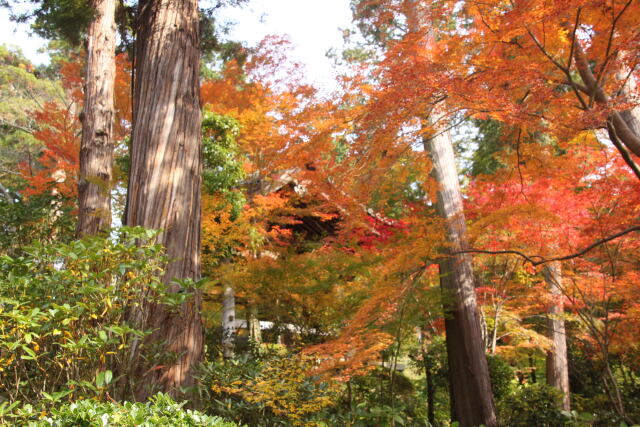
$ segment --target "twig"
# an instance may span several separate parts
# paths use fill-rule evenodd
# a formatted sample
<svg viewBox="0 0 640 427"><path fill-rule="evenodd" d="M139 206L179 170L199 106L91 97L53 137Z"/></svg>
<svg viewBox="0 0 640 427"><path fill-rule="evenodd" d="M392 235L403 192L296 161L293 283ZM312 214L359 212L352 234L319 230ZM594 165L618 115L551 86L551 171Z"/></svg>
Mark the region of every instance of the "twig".
<svg viewBox="0 0 640 427"><path fill-rule="evenodd" d="M566 77L569 84L572 88L581 105L583 110L587 110L591 108L589 106L579 93L577 85L573 80L573 78L570 72L570 68L571 62L569 62L569 66L565 67L552 56L544 47L538 40L529 28L525 27L529 35L535 44L542 53L560 70L561 70ZM579 9L576 19L576 27L574 28L574 32L573 36L575 41L575 29L577 26L580 13ZM575 44L573 40L572 42L571 48L572 52L575 48Z"/></svg>
<svg viewBox="0 0 640 427"><path fill-rule="evenodd" d="M29 134L33 134L35 130L16 124L7 122L6 120L2 119L0 119L0 126L4 126L12 128Z"/></svg>

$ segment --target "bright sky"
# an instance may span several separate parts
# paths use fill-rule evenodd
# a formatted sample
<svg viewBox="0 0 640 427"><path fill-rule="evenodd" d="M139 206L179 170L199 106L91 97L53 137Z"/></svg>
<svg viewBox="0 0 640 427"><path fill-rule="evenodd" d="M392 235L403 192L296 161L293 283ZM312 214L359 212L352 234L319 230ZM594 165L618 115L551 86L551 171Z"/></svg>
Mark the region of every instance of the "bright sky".
<svg viewBox="0 0 640 427"><path fill-rule="evenodd" d="M26 57L36 64L48 63L48 55L36 52L42 47L46 45L45 41L36 36L29 37L29 26L24 24L20 25L10 21L8 11L2 7L0 10L0 43L12 46L17 46L22 50Z"/></svg>
<svg viewBox="0 0 640 427"><path fill-rule="evenodd" d="M251 46L256 44L267 35L288 35L294 47L292 59L305 64L309 82L327 90L335 87L331 61L324 55L330 48L342 46L342 35L341 28L347 29L351 23L349 0L253 0L242 8L224 10L224 18L236 23L230 35L231 39L245 41ZM0 43L19 46L28 58L36 64L47 62L47 55L38 53L38 49L45 45L44 41L34 36L29 36L29 25L17 25L9 20L6 9L0 9Z"/></svg>
<svg viewBox="0 0 640 427"><path fill-rule="evenodd" d="M251 45L255 45L267 35L289 35L294 48L291 58L305 64L309 82L324 88L330 88L335 85L331 62L324 54L330 49L342 46L343 42L341 29L348 29L351 24L351 14L348 0L251 0L250 5L229 11L228 18L237 23L232 31L231 39L245 40Z"/></svg>

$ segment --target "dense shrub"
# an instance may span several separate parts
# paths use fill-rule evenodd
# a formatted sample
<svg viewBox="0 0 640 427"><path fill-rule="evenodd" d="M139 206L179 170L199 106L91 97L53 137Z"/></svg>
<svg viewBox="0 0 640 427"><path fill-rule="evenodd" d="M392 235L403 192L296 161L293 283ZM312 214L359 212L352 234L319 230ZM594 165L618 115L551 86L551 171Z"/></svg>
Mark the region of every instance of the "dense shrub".
<svg viewBox="0 0 640 427"><path fill-rule="evenodd" d="M103 402L92 400L81 400L54 408L47 414L43 414L37 411L31 406L26 406L0 418L3 425L25 425L31 427L101 427L105 426L114 427L149 427L153 426L196 427L200 426L215 427L235 427L236 424L224 421L220 418L209 416L199 412L182 408L185 403L176 403L167 395L160 394L153 396L148 403L129 403Z"/></svg>
<svg viewBox="0 0 640 427"><path fill-rule="evenodd" d="M237 422L255 426L292 425L318 425L311 422L321 411L335 404L340 386L333 382L325 382L309 373L313 367L312 363L303 357L289 352L276 346L272 348L264 347L259 351L246 353L233 360L223 361L213 361L203 365L200 376L204 396L201 400L207 413L212 413Z"/></svg>
<svg viewBox="0 0 640 427"><path fill-rule="evenodd" d="M76 206L69 197L47 191L41 194L24 197L15 192L7 190L9 194L4 197L0 197L0 254L8 254L14 256L22 253L22 249L33 241L37 241L46 244L63 241L69 241L73 239L75 232L75 225L74 216L69 213Z"/></svg>
<svg viewBox="0 0 640 427"><path fill-rule="evenodd" d="M109 392L113 395L114 385L119 379L115 373L133 341L141 339L147 331L134 328L126 323L125 309L140 303L143 298L175 303L163 290L159 275L166 260L161 247L153 243L154 232L137 228L116 230L110 238L88 238L66 244L47 245L37 244L24 248L22 255L16 257L0 256L0 401L31 403L51 403L66 399L101 396ZM147 292L151 288L157 292Z"/></svg>
<svg viewBox="0 0 640 427"><path fill-rule="evenodd" d="M514 370L506 361L498 356L492 355L488 355L487 358L488 366L490 375L493 394L496 401L500 400L510 392L514 378Z"/></svg>
<svg viewBox="0 0 640 427"><path fill-rule="evenodd" d="M514 392L506 396L499 405L500 419L502 425L515 427L520 426L524 427L533 426L547 427L564 426L567 421L567 417L562 412L560 407L561 397L561 392L555 388L545 384L537 383L517 387Z"/></svg>

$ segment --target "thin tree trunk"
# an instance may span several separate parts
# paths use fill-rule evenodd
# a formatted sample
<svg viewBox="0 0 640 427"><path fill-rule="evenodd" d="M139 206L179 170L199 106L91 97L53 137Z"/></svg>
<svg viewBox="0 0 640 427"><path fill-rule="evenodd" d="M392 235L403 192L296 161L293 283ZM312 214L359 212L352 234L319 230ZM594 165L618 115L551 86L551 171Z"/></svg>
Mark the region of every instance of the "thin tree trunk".
<svg viewBox="0 0 640 427"><path fill-rule="evenodd" d="M425 149L430 153L433 163L432 174L439 186L438 197L436 208L438 213L446 222L446 235L448 246L444 251L447 257L440 262L441 285L444 292L446 340L450 375L450 384L453 420L459 422L462 427L483 425L492 427L497 425L489 374L480 327L480 321L476 301L471 258L469 254L451 254L467 249L465 219L452 142L448 131L439 131L436 135L424 141Z"/></svg>
<svg viewBox="0 0 640 427"><path fill-rule="evenodd" d="M428 358L428 350L430 334L424 329L419 329L419 335L421 352L423 361L423 365L425 372L427 403L427 418L430 425L435 426L435 409L434 405L435 397L435 385L433 379L433 375Z"/></svg>
<svg viewBox="0 0 640 427"><path fill-rule="evenodd" d="M201 176L201 146L199 84L199 21L197 0L140 0L137 25L136 58L131 166L127 204L126 225L163 230L157 241L164 246L171 261L167 266L162 279L170 292L185 292L175 279L200 280L200 235L201 213L200 198ZM201 293L196 289L187 289L193 294L177 308L147 303L137 316L147 319L154 331L145 341L144 352L171 356L170 360L162 360L154 366L142 361L154 354L144 354L137 358L134 373L138 386L135 392L136 399L144 399L151 393L161 390L176 396L179 387L194 386L193 368L201 359L203 348L203 333L200 315Z"/></svg>
<svg viewBox="0 0 640 427"><path fill-rule="evenodd" d="M605 371L603 373L603 384L606 392L616 411L624 420L629 425L633 425L637 424L626 414L625 404L620 391L620 388L612 371L609 358L608 351L605 351L604 360Z"/></svg>
<svg viewBox="0 0 640 427"><path fill-rule="evenodd" d="M551 295L554 300L548 310L549 315L547 320L548 336L552 342L552 349L547 352L546 365L547 366L546 373L548 384L558 389L563 393L562 408L567 411L570 411L570 393L566 337L565 322L563 317L564 311L562 300L562 267L560 262L557 261L552 263L547 264L544 269L544 275L547 286Z"/></svg>
<svg viewBox="0 0 640 427"><path fill-rule="evenodd" d="M489 341L489 333L485 314L482 306L481 305L478 309L480 328L481 334L481 338L486 349L488 349L490 344Z"/></svg>
<svg viewBox="0 0 640 427"><path fill-rule="evenodd" d="M436 421L435 416L435 385L433 379L433 375L429 365L425 365L426 382L427 390L427 406L428 404L427 415L428 421L431 426L435 426Z"/></svg>
<svg viewBox="0 0 640 427"><path fill-rule="evenodd" d="M445 124L435 128L436 133L430 138L424 140L425 150L429 152L433 163L432 175L439 186L436 208L438 214L445 221L447 246L443 251L444 259L439 262L441 287L443 291L447 352L448 358L452 421L458 421L461 427L484 425L486 427L495 427L497 423L481 325L476 299L471 256L467 254L455 253L467 248L466 235L466 226L452 140ZM408 29L411 33L434 23L425 22L424 5L414 0L404 3ZM431 113L430 124L445 122L443 115L436 106ZM430 35L425 42L426 46L434 40Z"/></svg>
<svg viewBox="0 0 640 427"><path fill-rule="evenodd" d="M222 338L223 356L226 360L234 357L234 353L236 329L235 322L236 317L235 310L235 293L233 288L226 286L223 295L222 324Z"/></svg>
<svg viewBox="0 0 640 427"><path fill-rule="evenodd" d="M530 377L531 379L531 383L536 385L537 381L537 367L536 367L534 359L532 355L529 355L528 360L531 367Z"/></svg>
<svg viewBox="0 0 640 427"><path fill-rule="evenodd" d="M88 29L83 112L81 116L82 124L82 132L80 152L80 174L78 184L78 193L79 213L76 233L78 237L85 235L94 235L109 228L111 224L111 189L113 154L113 144L112 135L114 115L115 55L116 28L115 23L116 0L92 0L89 5L95 9L96 16L90 24Z"/></svg>
<svg viewBox="0 0 640 427"><path fill-rule="evenodd" d="M499 325L500 316L502 305L503 304L499 303L495 305L494 324L492 330L491 344L490 348L490 352L493 356L495 353L497 342L498 325Z"/></svg>

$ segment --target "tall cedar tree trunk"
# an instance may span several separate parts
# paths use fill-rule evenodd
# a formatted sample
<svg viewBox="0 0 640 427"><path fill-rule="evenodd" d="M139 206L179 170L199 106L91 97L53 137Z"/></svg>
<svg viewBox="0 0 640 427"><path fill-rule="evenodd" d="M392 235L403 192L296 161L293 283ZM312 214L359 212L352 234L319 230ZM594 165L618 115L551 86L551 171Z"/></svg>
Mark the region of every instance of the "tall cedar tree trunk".
<svg viewBox="0 0 640 427"><path fill-rule="evenodd" d="M158 241L166 247L167 255L172 261L167 265L163 278L170 292L183 292L174 279L200 279L201 171L201 119L199 95L199 20L197 0L140 0L137 25L132 150L126 221L127 225L163 230ZM175 396L178 392L177 388L194 385L193 368L201 359L203 348L203 330L200 316L201 294L198 290L190 290L194 294L176 310L162 305L144 305L141 315L155 331L146 340L146 353L139 357L133 370L136 382L140 385L135 392L136 399L142 400L155 391L162 390ZM173 355L169 360L162 360L154 367L141 360L156 354L165 357Z"/></svg>
<svg viewBox="0 0 640 427"><path fill-rule="evenodd" d="M552 386L560 390L563 394L562 406L563 410L570 411L570 395L567 350L565 323L563 317L564 310L562 300L562 267L560 262L556 261L545 266L544 271L544 276L549 290L554 300L548 311L549 316L547 322L548 332L548 336L552 342L552 348L547 354L546 364L547 366L547 383Z"/></svg>
<svg viewBox="0 0 640 427"><path fill-rule="evenodd" d="M465 219L452 142L448 131L439 131L436 135L424 142L425 148L430 154L433 164L432 174L439 186L437 207L437 213L446 221L446 236L448 245L444 252L450 256L440 262L440 274L445 303L445 321L447 352L448 356L452 419L460 423L461 427L481 426L492 427L497 425L487 362L481 333L479 316L476 301L471 258L469 254L453 254L467 248Z"/></svg>
<svg viewBox="0 0 640 427"><path fill-rule="evenodd" d="M82 132L80 154L80 177L78 182L79 212L76 234L79 238L85 235L94 235L109 228L111 224L111 206L110 191L112 176L113 148L112 134L114 117L115 49L116 28L115 23L116 0L92 0L89 5L95 9L96 16L89 25L87 40L87 52L83 111L81 116L82 124Z"/></svg>

